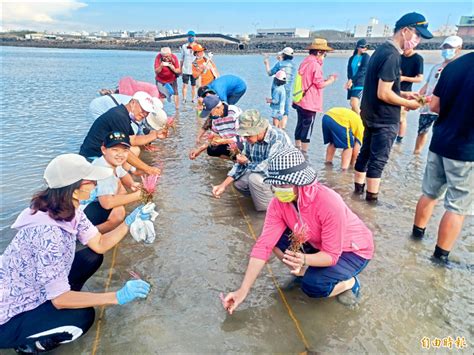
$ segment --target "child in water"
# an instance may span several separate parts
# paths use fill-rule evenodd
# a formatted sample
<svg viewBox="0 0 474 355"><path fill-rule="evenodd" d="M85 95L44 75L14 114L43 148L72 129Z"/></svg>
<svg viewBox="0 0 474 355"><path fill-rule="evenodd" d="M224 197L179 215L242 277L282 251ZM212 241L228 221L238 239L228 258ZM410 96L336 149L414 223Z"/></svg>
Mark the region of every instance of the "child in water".
<svg viewBox="0 0 474 355"><path fill-rule="evenodd" d="M271 115L273 120L273 125L278 128L283 128L281 120L282 120L286 98L286 93L284 85L286 82L286 74L284 70L279 70L275 75L272 87L271 95L272 97L266 99L266 102L270 104L270 107L272 111Z"/></svg>

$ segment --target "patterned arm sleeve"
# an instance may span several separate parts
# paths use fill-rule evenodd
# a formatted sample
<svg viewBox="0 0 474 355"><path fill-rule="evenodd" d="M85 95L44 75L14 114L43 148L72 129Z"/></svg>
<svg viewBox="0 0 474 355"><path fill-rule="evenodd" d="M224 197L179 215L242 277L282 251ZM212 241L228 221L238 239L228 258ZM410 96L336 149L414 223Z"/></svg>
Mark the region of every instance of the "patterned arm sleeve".
<svg viewBox="0 0 474 355"><path fill-rule="evenodd" d="M83 245L87 245L90 240L99 234L98 230L89 220L83 211L76 211L76 217L78 220L77 230L78 230L77 234L77 238Z"/></svg>

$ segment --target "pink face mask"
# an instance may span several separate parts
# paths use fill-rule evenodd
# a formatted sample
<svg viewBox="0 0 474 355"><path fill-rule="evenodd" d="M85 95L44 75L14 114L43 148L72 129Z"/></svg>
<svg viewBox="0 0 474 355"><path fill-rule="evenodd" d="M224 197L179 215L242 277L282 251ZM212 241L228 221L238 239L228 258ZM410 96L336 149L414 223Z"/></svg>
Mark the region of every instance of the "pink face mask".
<svg viewBox="0 0 474 355"><path fill-rule="evenodd" d="M420 42L421 40L419 36L415 33L413 33L411 39L409 40L404 39L404 50L410 49L414 49Z"/></svg>

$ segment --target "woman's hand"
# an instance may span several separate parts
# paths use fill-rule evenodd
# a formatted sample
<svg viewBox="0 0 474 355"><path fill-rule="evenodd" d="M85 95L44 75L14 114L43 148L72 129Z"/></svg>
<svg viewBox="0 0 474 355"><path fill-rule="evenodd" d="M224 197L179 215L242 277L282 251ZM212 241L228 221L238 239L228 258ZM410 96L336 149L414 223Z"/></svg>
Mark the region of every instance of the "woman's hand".
<svg viewBox="0 0 474 355"><path fill-rule="evenodd" d="M241 289L238 290L233 292L231 292L224 298L223 302L223 306L229 314L232 314L235 309L244 301L247 295L247 292Z"/></svg>
<svg viewBox="0 0 474 355"><path fill-rule="evenodd" d="M307 267L306 262L306 256L304 253L296 252L291 251L287 249L284 254L283 259L282 261L291 268L291 274L295 275L296 276L303 276L306 271Z"/></svg>
<svg viewBox="0 0 474 355"><path fill-rule="evenodd" d="M129 280L122 289L116 292L116 296L118 304L122 305L132 301L138 298L146 298L150 291L150 285L146 282L142 280Z"/></svg>

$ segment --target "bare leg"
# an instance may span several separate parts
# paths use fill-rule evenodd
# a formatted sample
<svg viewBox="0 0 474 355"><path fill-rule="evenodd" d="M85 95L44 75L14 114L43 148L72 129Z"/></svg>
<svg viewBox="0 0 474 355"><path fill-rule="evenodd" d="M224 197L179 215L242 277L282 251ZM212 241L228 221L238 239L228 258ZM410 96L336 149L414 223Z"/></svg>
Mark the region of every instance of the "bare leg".
<svg viewBox="0 0 474 355"><path fill-rule="evenodd" d="M301 144L302 146L301 140L295 140L295 147L299 149L301 149Z"/></svg>
<svg viewBox="0 0 474 355"><path fill-rule="evenodd" d="M179 97L178 95L174 95L174 99L176 111L177 110L179 109Z"/></svg>
<svg viewBox="0 0 474 355"><path fill-rule="evenodd" d="M350 162L350 166L353 168L354 168L358 155L360 151L360 147L361 147L359 143L357 142L356 141L352 150L352 157Z"/></svg>
<svg viewBox="0 0 474 355"><path fill-rule="evenodd" d="M355 171L354 176L354 182L360 184L364 184L366 179L366 173Z"/></svg>
<svg viewBox="0 0 474 355"><path fill-rule="evenodd" d="M347 170L348 169L351 162L352 154L353 149L351 148L346 148L348 149L344 149L341 156L341 167L343 170Z"/></svg>
<svg viewBox="0 0 474 355"><path fill-rule="evenodd" d="M186 102L187 90L188 84L183 83L182 88L182 96L183 102Z"/></svg>
<svg viewBox="0 0 474 355"><path fill-rule="evenodd" d="M273 124L276 128L280 128L280 122L277 118L273 118Z"/></svg>
<svg viewBox="0 0 474 355"><path fill-rule="evenodd" d="M353 276L351 279L344 281L342 281L335 285L334 289L328 297L333 297L338 295L345 291L349 290L354 286L355 282L355 278Z"/></svg>
<svg viewBox="0 0 474 355"><path fill-rule="evenodd" d="M192 101L193 103L196 98L196 87L195 85L191 85L191 86Z"/></svg>
<svg viewBox="0 0 474 355"><path fill-rule="evenodd" d="M446 211L443 216L440 223L438 233L437 246L449 252L453 248L457 238L461 231L463 224L465 216L454 213L450 211Z"/></svg>
<svg viewBox="0 0 474 355"><path fill-rule="evenodd" d="M286 129L286 128L288 117L287 115L283 115L281 123L281 127L282 129Z"/></svg>
<svg viewBox="0 0 474 355"><path fill-rule="evenodd" d="M327 147L326 154L326 158L325 162L328 163L332 163L336 150L336 149L334 145L335 144L329 143Z"/></svg>
<svg viewBox="0 0 474 355"><path fill-rule="evenodd" d="M351 109L355 112L360 115L360 100L356 97L351 97L350 101Z"/></svg>
<svg viewBox="0 0 474 355"><path fill-rule="evenodd" d="M367 187L366 191L375 194L379 192L381 178L367 178Z"/></svg>
<svg viewBox="0 0 474 355"><path fill-rule="evenodd" d="M99 232L103 234L111 231L117 227L122 223L125 218L126 212L124 206L119 206L121 207L117 207L113 208L106 222L96 226L99 231Z"/></svg>
<svg viewBox="0 0 474 355"><path fill-rule="evenodd" d="M302 152L306 152L307 154L310 144L311 143L301 143L301 150Z"/></svg>
<svg viewBox="0 0 474 355"><path fill-rule="evenodd" d="M406 118L407 120L407 111L402 107L401 109L400 124L398 136L400 137L404 137L406 133L407 123Z"/></svg>
<svg viewBox="0 0 474 355"><path fill-rule="evenodd" d="M414 151L414 154L420 154L427 141L428 135L427 133L422 133L418 135L416 139L416 143Z"/></svg>
<svg viewBox="0 0 474 355"><path fill-rule="evenodd" d="M432 215L435 206L438 201L429 197L423 194L419 199L418 203L417 203L414 221L414 225L420 228L426 228L427 225Z"/></svg>

